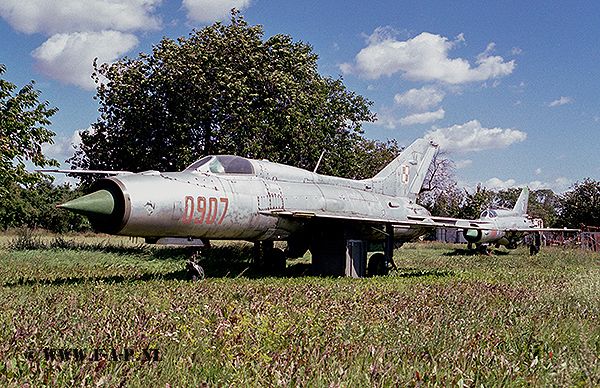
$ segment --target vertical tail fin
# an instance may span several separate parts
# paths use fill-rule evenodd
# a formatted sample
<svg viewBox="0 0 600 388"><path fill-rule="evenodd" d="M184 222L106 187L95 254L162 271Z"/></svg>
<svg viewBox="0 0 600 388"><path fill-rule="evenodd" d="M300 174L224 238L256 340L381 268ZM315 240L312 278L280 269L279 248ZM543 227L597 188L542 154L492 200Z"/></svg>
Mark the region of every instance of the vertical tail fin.
<svg viewBox="0 0 600 388"><path fill-rule="evenodd" d="M526 214L527 213L529 194L529 189L526 185L523 189L513 209L513 211L517 213L517 215L522 216Z"/></svg>
<svg viewBox="0 0 600 388"><path fill-rule="evenodd" d="M374 191L391 196L406 197L415 201L420 191L430 165L437 149L437 145L425 139L418 139L408 147L395 159L373 178L372 177Z"/></svg>

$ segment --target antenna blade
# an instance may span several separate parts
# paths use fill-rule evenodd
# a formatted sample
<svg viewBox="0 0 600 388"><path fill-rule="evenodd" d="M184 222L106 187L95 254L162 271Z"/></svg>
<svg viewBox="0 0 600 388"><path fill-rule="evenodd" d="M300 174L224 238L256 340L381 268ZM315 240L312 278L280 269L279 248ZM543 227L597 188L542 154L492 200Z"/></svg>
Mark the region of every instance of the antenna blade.
<svg viewBox="0 0 600 388"><path fill-rule="evenodd" d="M316 173L319 166L324 155L326 151L327 150L323 150L318 160L317 165L316 164L314 171L313 169L313 173Z"/></svg>

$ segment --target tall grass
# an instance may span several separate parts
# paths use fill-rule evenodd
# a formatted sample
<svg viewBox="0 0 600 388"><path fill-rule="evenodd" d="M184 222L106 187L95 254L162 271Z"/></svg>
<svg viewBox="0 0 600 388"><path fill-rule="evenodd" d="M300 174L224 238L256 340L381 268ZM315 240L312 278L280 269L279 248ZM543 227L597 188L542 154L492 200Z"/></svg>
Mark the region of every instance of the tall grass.
<svg viewBox="0 0 600 388"><path fill-rule="evenodd" d="M363 279L299 277L264 277L250 269L250 250L246 245L218 247L203 262L210 277L195 284L184 280L183 268L187 255L180 250L79 242L63 244L47 242L37 247L6 246L1 250L0 333L0 385L7 386L203 386L434 386L490 387L509 386L600 386L600 299L600 270L598 257L586 253L549 248L533 258L520 249L515 252L496 251L492 256L473 255L459 246L410 244L395 252L396 269L389 276ZM99 360L46 360L43 349L101 349L107 355ZM160 361L142 361L143 349L158 349ZM134 350L134 361L123 361L124 348ZM211 274L208 264L221 266ZM114 348L117 357L109 357Z"/></svg>

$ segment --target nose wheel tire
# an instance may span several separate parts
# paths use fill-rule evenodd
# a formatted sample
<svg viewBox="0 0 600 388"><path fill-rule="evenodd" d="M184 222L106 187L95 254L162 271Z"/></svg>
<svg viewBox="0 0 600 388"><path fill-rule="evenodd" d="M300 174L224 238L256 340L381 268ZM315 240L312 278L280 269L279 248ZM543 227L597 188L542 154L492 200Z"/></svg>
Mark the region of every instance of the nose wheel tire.
<svg viewBox="0 0 600 388"><path fill-rule="evenodd" d="M202 267L196 263L190 260L186 264L186 271L188 280L194 281L194 282L199 280L204 279L205 275L204 271Z"/></svg>

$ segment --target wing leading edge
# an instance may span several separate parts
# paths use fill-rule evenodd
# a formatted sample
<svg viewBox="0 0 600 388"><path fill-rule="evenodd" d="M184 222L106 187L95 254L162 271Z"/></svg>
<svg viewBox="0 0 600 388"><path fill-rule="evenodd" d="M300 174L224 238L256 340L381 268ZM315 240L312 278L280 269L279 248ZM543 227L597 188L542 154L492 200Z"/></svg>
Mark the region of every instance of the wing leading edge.
<svg viewBox="0 0 600 388"><path fill-rule="evenodd" d="M260 214L277 217L304 218L312 218L331 219L370 223L381 223L402 226L431 227L430 228L440 227L445 228L463 228L469 220L439 217L407 216L407 219L399 219L371 217L357 214L353 215L341 215L323 212L309 212L295 211L273 210L261 211Z"/></svg>
<svg viewBox="0 0 600 388"><path fill-rule="evenodd" d="M484 231L498 229L492 223L482 222L475 222L471 220L443 217L438 217L432 216L428 217L420 216L409 216L405 219L382 218L359 215L341 215L322 212L307 212L297 211L272 210L268 211L261 211L260 214L277 217L304 218L314 218L344 220L349 221L369 223L379 223L396 225L401 226L408 226L434 228L444 228L465 229L480 230ZM506 228L505 232L578 232L580 229L552 228Z"/></svg>

